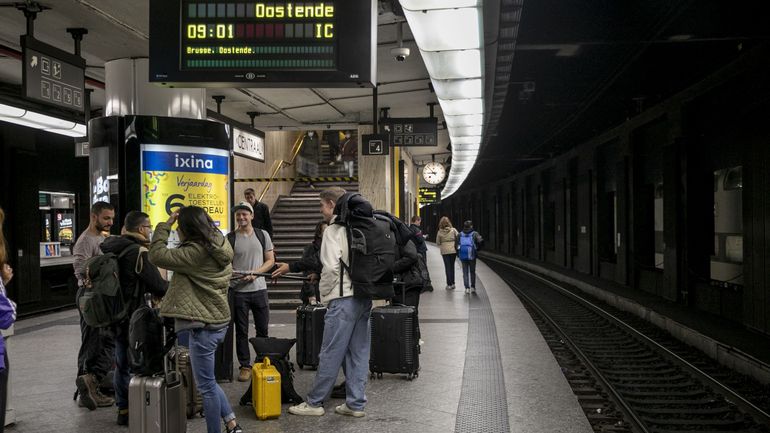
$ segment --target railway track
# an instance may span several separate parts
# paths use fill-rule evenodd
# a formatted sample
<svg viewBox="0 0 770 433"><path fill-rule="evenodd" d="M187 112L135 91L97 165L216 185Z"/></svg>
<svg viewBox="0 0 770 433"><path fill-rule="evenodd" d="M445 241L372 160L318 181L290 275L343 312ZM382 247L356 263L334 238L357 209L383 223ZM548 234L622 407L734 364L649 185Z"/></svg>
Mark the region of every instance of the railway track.
<svg viewBox="0 0 770 433"><path fill-rule="evenodd" d="M530 312L556 357L595 431L623 433L725 432L770 433L770 417L767 406L768 388L717 365L705 355L680 343L664 332L625 314L514 265L487 261L509 285Z"/></svg>

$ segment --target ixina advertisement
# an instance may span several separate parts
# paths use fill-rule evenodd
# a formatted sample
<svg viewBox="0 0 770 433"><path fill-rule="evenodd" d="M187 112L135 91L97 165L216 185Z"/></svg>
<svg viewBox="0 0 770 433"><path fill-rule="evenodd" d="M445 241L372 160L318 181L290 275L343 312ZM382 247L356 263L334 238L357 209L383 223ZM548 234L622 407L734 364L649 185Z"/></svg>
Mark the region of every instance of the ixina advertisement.
<svg viewBox="0 0 770 433"><path fill-rule="evenodd" d="M149 215L153 224L167 220L170 214L183 206L197 206L205 209L219 229L224 233L229 232L229 152L221 149L149 144L142 146L141 152L142 182L142 210Z"/></svg>

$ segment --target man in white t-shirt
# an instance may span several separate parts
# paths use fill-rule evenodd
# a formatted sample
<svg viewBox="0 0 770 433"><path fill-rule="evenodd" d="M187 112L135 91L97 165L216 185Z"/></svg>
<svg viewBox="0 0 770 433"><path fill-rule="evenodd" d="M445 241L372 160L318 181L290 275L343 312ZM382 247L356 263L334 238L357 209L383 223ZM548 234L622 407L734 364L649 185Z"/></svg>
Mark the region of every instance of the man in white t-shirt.
<svg viewBox="0 0 770 433"><path fill-rule="evenodd" d="M253 216L253 209L248 202L241 202L233 208L237 225L237 229L226 236L234 251L233 264L233 281L231 285L234 315L233 319L235 326L236 353L240 364L240 368L238 380L243 382L251 380L251 358L248 340L249 312L253 314L257 337L268 337L269 309L269 303L265 278L248 274L269 272L273 267L275 262L272 242L267 231L253 228L252 224Z"/></svg>

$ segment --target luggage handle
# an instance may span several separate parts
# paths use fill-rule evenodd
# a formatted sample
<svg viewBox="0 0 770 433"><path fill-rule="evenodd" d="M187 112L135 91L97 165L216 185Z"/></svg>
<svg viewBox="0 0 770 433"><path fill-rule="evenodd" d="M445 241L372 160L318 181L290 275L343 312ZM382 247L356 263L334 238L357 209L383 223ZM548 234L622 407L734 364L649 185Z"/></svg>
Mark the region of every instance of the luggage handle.
<svg viewBox="0 0 770 433"><path fill-rule="evenodd" d="M270 273L262 273L243 271L233 271L233 275L234 277L230 280L236 280L241 278L245 276L263 277L267 279L273 279L272 274ZM283 278L287 279L305 281L309 281L310 277L301 276L295 275L282 275L276 278ZM235 277L236 274L239 277Z"/></svg>
<svg viewBox="0 0 770 433"><path fill-rule="evenodd" d="M398 305L403 306L407 306L405 303L406 287L404 282L400 282L395 280L393 282L394 287L397 286L402 286L402 302L399 304L395 303L392 298L391 301L391 305L395 306Z"/></svg>

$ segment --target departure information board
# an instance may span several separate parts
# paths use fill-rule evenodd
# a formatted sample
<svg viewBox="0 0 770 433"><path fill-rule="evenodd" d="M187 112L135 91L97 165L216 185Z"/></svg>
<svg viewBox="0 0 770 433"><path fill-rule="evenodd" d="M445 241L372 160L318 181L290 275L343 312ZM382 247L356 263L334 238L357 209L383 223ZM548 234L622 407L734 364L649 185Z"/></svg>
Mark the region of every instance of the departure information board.
<svg viewBox="0 0 770 433"><path fill-rule="evenodd" d="M282 84L293 86L312 85L329 87L350 86L370 86L376 81L374 75L376 56L376 11L374 0L340 1L330 0L307 2L282 1L192 0L151 0L150 81L172 86L215 86L219 83L237 83L242 86L273 87ZM172 20L171 14L178 16L178 20Z"/></svg>

